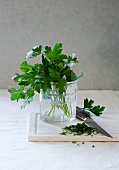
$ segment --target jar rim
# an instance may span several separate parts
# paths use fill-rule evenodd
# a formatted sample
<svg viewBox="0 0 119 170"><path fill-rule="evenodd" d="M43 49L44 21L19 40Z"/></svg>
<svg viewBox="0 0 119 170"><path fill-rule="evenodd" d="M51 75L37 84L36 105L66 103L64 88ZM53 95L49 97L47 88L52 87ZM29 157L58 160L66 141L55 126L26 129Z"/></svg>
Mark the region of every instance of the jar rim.
<svg viewBox="0 0 119 170"><path fill-rule="evenodd" d="M73 84L78 82L78 79L74 80L76 81L66 82L68 84ZM52 85L58 83L56 82L50 82Z"/></svg>
<svg viewBox="0 0 119 170"><path fill-rule="evenodd" d="M74 80L76 81L67 82L67 84L73 84L78 82L78 79Z"/></svg>

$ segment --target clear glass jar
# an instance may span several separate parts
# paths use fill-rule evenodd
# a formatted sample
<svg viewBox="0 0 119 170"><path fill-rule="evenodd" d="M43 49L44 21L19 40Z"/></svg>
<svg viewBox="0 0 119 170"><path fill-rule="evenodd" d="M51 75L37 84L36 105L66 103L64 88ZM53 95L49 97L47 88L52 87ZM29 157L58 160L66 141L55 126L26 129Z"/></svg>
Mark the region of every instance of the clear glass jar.
<svg viewBox="0 0 119 170"><path fill-rule="evenodd" d="M51 85L52 89L49 89L45 92L41 91L40 94L40 119L45 122L50 123L60 123L68 121L71 121L75 119L76 115L76 105L77 87L77 81L73 81L75 82L68 82L67 84L67 88L65 93L61 94L59 94L58 90L54 84Z"/></svg>

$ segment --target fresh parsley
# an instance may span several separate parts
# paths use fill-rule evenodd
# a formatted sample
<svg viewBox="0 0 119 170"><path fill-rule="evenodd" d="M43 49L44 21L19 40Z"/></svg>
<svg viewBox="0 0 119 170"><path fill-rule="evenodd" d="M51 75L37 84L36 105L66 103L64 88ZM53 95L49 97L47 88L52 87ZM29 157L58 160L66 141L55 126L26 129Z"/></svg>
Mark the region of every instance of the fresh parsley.
<svg viewBox="0 0 119 170"><path fill-rule="evenodd" d="M33 101L35 94L35 92L39 93L42 89L44 93L45 92L49 89L51 89L51 83L56 83L56 86L59 92L59 94L62 94L66 92L67 86L67 82L71 82L74 81L83 76L83 72L82 72L78 75L72 70L72 66L79 62L75 56L75 52L70 55L66 55L62 53L62 44L60 43L56 43L53 48L46 46L44 47L44 51L42 45L36 46L32 48L32 50L27 53L25 58L23 62L20 65L20 69L22 73L23 74L16 73L12 80L17 83L18 87L19 88L14 88L8 89L11 95L11 101L16 100L17 102L21 99L25 100L21 108L25 108L25 106ZM32 65L28 63L28 59L29 59L33 58L40 57L42 62ZM63 106L64 111L68 108L65 109Z"/></svg>
<svg viewBox="0 0 119 170"><path fill-rule="evenodd" d="M86 112L89 111L96 115L96 116L100 116L101 115L105 108L104 106L96 105L98 106L93 106L94 102L91 98L90 101L87 97L85 100L84 98L84 107L82 108L80 108Z"/></svg>

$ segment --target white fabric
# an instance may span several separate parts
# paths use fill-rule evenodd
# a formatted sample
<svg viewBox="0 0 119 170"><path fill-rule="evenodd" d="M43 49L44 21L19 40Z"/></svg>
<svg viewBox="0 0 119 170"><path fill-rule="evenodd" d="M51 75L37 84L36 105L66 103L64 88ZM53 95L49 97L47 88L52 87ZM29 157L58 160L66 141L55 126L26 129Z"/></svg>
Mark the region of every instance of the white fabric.
<svg viewBox="0 0 119 170"><path fill-rule="evenodd" d="M76 144L72 144L71 142L38 142L36 143L32 142L28 142L27 138L28 136L29 120L29 116L31 111L39 111L38 104L38 100L35 101L30 105L25 110L21 111L20 108L21 103L11 102L9 98L10 96L6 90L0 90L0 170L119 170L119 142L88 142L84 144L80 143L80 147ZM92 147L93 144L96 147Z"/></svg>

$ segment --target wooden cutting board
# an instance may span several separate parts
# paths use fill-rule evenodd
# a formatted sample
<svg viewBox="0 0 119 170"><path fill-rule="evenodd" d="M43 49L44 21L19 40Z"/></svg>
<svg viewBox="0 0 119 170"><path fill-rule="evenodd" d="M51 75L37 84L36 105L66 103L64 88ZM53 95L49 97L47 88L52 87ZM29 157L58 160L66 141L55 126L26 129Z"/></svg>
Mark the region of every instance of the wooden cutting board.
<svg viewBox="0 0 119 170"><path fill-rule="evenodd" d="M55 142L59 142L68 141L66 142L73 141L89 141L87 142L94 141L100 141L107 142L112 141L114 142L119 141L119 114L116 112L105 113L103 116L96 117L98 116L92 116L93 119L103 128L109 133L113 136L113 138L107 137L101 134L90 136L80 135L82 136L77 136L69 135L65 136L58 134L62 132L62 128L65 126L69 126L73 124L82 123L82 122L77 119L71 122L59 124L49 124L44 122L40 120L40 114L38 113L31 113L30 116L29 129L28 140L32 142L43 142L43 141L47 142L51 142L51 141Z"/></svg>

